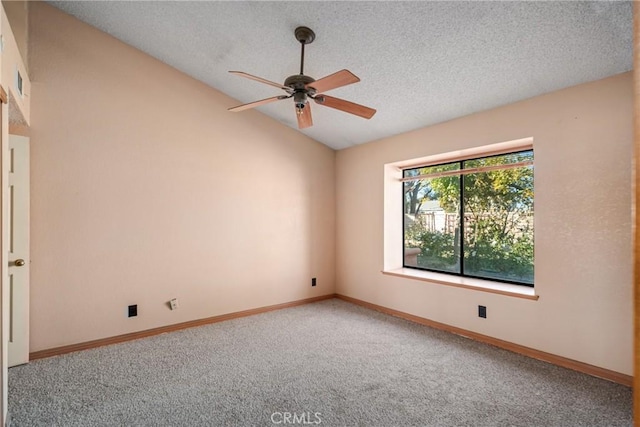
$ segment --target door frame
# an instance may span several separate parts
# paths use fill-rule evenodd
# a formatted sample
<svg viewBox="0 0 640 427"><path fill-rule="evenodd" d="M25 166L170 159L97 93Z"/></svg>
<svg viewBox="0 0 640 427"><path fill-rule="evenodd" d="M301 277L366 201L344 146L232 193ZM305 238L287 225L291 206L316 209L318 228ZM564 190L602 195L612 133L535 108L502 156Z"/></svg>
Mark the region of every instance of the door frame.
<svg viewBox="0 0 640 427"><path fill-rule="evenodd" d="M8 97L4 87L0 84L0 180L1 192L0 229L0 340L0 359L1 363L0 376L1 391L0 420L2 426L7 425L8 397L8 338L9 318L8 299L9 295L8 288L8 237L7 233L8 185L8 163L9 157L8 152L9 120Z"/></svg>
<svg viewBox="0 0 640 427"><path fill-rule="evenodd" d="M632 210L633 214L634 262L634 293L633 297L634 303L634 377L633 388L634 426L640 426L640 5L638 1L634 1L634 57L634 130L635 146L633 159L634 163L633 170L633 197Z"/></svg>

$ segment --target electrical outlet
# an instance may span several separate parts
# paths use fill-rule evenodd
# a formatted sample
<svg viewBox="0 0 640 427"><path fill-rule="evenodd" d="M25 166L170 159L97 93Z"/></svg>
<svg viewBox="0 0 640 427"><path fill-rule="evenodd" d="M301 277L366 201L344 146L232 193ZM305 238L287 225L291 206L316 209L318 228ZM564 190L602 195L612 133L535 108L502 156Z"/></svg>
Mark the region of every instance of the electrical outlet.
<svg viewBox="0 0 640 427"><path fill-rule="evenodd" d="M169 301L169 305L171 310L176 310L178 307L178 300L174 298Z"/></svg>
<svg viewBox="0 0 640 427"><path fill-rule="evenodd" d="M311 282L311 286L314 287L316 286L317 282L316 278L312 278Z"/></svg>
<svg viewBox="0 0 640 427"><path fill-rule="evenodd" d="M479 305L478 308L478 316L482 318L487 318L487 313L486 306Z"/></svg>
<svg viewBox="0 0 640 427"><path fill-rule="evenodd" d="M128 317L136 317L137 315L137 305L129 305L128 308Z"/></svg>

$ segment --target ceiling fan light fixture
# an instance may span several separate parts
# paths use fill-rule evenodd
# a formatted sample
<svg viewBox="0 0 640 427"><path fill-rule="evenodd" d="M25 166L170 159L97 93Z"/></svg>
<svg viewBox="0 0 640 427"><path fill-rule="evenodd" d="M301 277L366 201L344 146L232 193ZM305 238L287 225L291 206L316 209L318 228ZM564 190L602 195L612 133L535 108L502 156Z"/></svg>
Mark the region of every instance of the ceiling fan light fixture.
<svg viewBox="0 0 640 427"><path fill-rule="evenodd" d="M297 110L302 110L308 102L307 95L305 92L295 92L293 98L294 96L294 101Z"/></svg>

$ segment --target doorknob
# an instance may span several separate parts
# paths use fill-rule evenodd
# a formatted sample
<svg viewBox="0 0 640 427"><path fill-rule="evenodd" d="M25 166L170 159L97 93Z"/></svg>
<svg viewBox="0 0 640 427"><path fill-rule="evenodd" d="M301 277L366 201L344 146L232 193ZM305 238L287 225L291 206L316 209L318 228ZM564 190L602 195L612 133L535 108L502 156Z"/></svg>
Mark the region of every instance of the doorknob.
<svg viewBox="0 0 640 427"><path fill-rule="evenodd" d="M14 265L20 267L25 265L25 261L22 259L18 259L14 261Z"/></svg>

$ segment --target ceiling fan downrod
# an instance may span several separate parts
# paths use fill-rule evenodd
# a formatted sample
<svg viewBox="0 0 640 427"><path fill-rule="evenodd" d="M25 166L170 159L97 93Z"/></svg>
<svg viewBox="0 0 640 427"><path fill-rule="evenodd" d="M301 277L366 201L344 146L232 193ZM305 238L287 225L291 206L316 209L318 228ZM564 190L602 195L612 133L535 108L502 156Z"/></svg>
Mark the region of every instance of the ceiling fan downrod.
<svg viewBox="0 0 640 427"><path fill-rule="evenodd" d="M301 54L300 75L304 75L304 59L305 45L311 43L315 40L315 33L311 29L307 27L302 26L295 29L295 36L297 40L301 43Z"/></svg>

